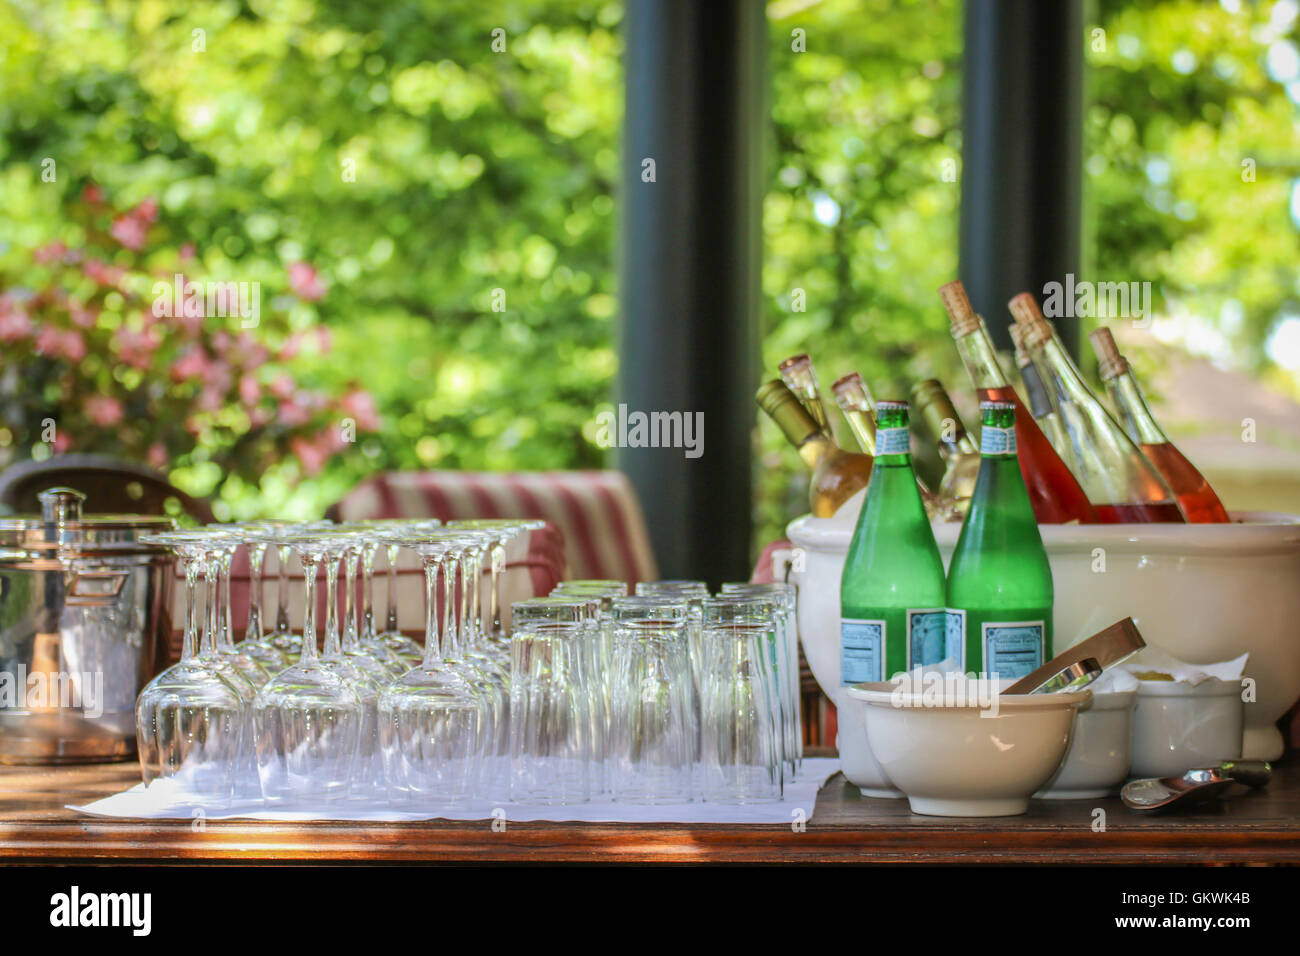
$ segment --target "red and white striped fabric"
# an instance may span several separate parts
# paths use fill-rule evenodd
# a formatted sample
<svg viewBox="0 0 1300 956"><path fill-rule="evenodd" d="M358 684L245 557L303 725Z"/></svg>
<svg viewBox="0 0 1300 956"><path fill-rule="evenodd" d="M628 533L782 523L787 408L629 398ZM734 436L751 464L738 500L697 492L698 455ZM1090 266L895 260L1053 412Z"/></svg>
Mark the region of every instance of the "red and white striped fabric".
<svg viewBox="0 0 1300 956"><path fill-rule="evenodd" d="M568 578L606 578L633 582L658 578L645 521L637 496L626 476L616 471L517 472L403 471L371 476L346 495L336 506L338 520L390 517L435 517L444 521L460 518L525 517L545 520L562 532Z"/></svg>

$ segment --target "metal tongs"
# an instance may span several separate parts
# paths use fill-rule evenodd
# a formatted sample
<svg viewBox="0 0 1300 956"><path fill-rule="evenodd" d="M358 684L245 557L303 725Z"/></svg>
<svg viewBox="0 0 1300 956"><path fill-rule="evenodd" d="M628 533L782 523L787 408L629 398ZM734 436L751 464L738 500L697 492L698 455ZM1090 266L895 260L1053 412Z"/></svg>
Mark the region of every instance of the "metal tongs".
<svg viewBox="0 0 1300 956"><path fill-rule="evenodd" d="M1103 671L1123 662L1146 646L1144 641L1131 617L1127 617L1065 650L1040 667L1003 690L1001 694L1038 694L1082 689L1098 678Z"/></svg>

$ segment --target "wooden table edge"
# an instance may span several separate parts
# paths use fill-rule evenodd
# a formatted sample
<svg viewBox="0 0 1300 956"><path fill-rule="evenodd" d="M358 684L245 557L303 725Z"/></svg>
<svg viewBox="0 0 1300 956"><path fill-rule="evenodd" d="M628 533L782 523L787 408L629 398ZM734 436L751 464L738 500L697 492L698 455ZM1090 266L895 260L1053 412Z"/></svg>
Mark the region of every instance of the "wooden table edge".
<svg viewBox="0 0 1300 956"><path fill-rule="evenodd" d="M862 829L809 825L805 832L792 832L791 827L611 824L515 824L495 833L487 820L479 824L436 822L413 824L303 824L290 826L247 821L209 821L201 833L185 821L86 820L0 825L0 860L9 862L234 863L240 862L401 864L426 862L609 863L1027 863L1194 864L1300 863L1300 831L1292 828L1254 827L1239 829L1192 827L1173 832L1139 828L1095 832L1009 826L1003 829L954 830L950 828Z"/></svg>

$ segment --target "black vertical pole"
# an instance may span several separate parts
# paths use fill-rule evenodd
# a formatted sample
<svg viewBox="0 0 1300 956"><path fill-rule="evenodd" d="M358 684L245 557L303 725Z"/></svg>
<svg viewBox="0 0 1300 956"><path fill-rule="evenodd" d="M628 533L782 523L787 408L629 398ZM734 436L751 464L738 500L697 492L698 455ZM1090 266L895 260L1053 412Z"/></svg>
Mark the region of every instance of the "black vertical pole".
<svg viewBox="0 0 1300 956"><path fill-rule="evenodd" d="M751 437L756 415L752 395L757 382L763 134L765 111L765 13L761 0L628 0L625 16L626 111L622 154L620 400L629 412L703 412L702 456L688 459L681 448L621 447L617 459L640 494L662 575L718 581L746 579L750 564Z"/></svg>
<svg viewBox="0 0 1300 956"><path fill-rule="evenodd" d="M1006 302L1016 293L1029 290L1041 299L1045 282L1064 282L1067 273L1079 274L1081 238L1082 108L1084 42L1082 0L966 0L963 66L963 157L960 234L960 274L975 309L985 316L999 348L1010 348ZM1078 352L1078 320L1063 317L1053 320L1066 345Z"/></svg>

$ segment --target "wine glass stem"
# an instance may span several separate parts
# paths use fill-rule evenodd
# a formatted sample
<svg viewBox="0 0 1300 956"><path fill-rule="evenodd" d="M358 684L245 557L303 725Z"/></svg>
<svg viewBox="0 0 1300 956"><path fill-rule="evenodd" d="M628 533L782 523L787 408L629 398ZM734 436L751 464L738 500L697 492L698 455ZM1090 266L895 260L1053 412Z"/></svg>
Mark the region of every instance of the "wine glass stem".
<svg viewBox="0 0 1300 956"><path fill-rule="evenodd" d="M288 567L291 551L289 547L279 547L277 552L278 560L277 572L278 576L277 610L276 631L281 634L287 634L291 632L291 628L288 605L288 592L289 588Z"/></svg>
<svg viewBox="0 0 1300 956"><path fill-rule="evenodd" d="M501 613L502 602L501 597L502 576L505 562L505 547L500 544L494 544L491 551L491 584L490 607L492 633L495 638L503 633L503 623Z"/></svg>
<svg viewBox="0 0 1300 956"><path fill-rule="evenodd" d="M185 661L195 656L198 626L197 621L197 594L198 562L191 558L181 558L186 584L186 612L184 633L181 652L181 660Z"/></svg>
<svg viewBox="0 0 1300 956"><path fill-rule="evenodd" d="M345 625L342 644L346 647L355 647L358 640L358 631L356 591L359 556L356 550L352 549L347 552L345 560L346 575L345 616Z"/></svg>
<svg viewBox="0 0 1300 956"><path fill-rule="evenodd" d="M316 638L316 605L315 596L318 561L310 558L301 558L304 575L305 596L302 648L300 662L314 661L318 658Z"/></svg>
<svg viewBox="0 0 1300 956"><path fill-rule="evenodd" d="M388 567L387 572L387 599L386 630L390 632L396 632L398 628L397 599L397 569L396 564L400 546L390 545L387 550Z"/></svg>
<svg viewBox="0 0 1300 956"><path fill-rule="evenodd" d="M220 576L220 612L221 618L220 645L223 649L234 647L233 634L232 587L231 582L234 553L233 549L228 549L221 555Z"/></svg>
<svg viewBox="0 0 1300 956"><path fill-rule="evenodd" d="M205 562L204 571L206 614L206 626L202 646L202 653L212 653L216 651L217 632L219 628L217 613L218 609L217 590L218 562L214 559L210 559Z"/></svg>
<svg viewBox="0 0 1300 956"><path fill-rule="evenodd" d="M327 558L325 563L326 575L324 584L326 605L326 623L324 648L322 656L327 658L338 654L340 648L337 609L337 582L340 562L338 557L332 556Z"/></svg>
<svg viewBox="0 0 1300 956"><path fill-rule="evenodd" d="M361 635L366 641L374 637L374 564L377 548L372 545L365 545L362 554L363 593L362 631Z"/></svg>
<svg viewBox="0 0 1300 956"><path fill-rule="evenodd" d="M472 553L468 550L462 557L459 563L460 589L460 596L457 635L457 652L462 647L468 646L468 641L471 611L470 606L470 586L469 573L472 562Z"/></svg>
<svg viewBox="0 0 1300 956"><path fill-rule="evenodd" d="M257 642L263 639L261 603L263 587L262 571L266 545L249 544L247 549L249 560L249 611L245 637L245 641Z"/></svg>
<svg viewBox="0 0 1300 956"><path fill-rule="evenodd" d="M454 657L457 643L456 635L459 624L455 600L457 575L459 563L459 557L453 554L448 556L444 565L444 601L442 653L444 657Z"/></svg>
<svg viewBox="0 0 1300 956"><path fill-rule="evenodd" d="M472 646L480 640L482 635L482 617L480 588L482 565L482 551L476 550L472 553L470 591L470 605L471 613L470 618L469 635L466 646Z"/></svg>
<svg viewBox="0 0 1300 956"><path fill-rule="evenodd" d="M441 658L439 646L437 584L441 560L437 557L426 557L424 565L426 584L426 610L425 649L423 663L424 668L436 667Z"/></svg>

